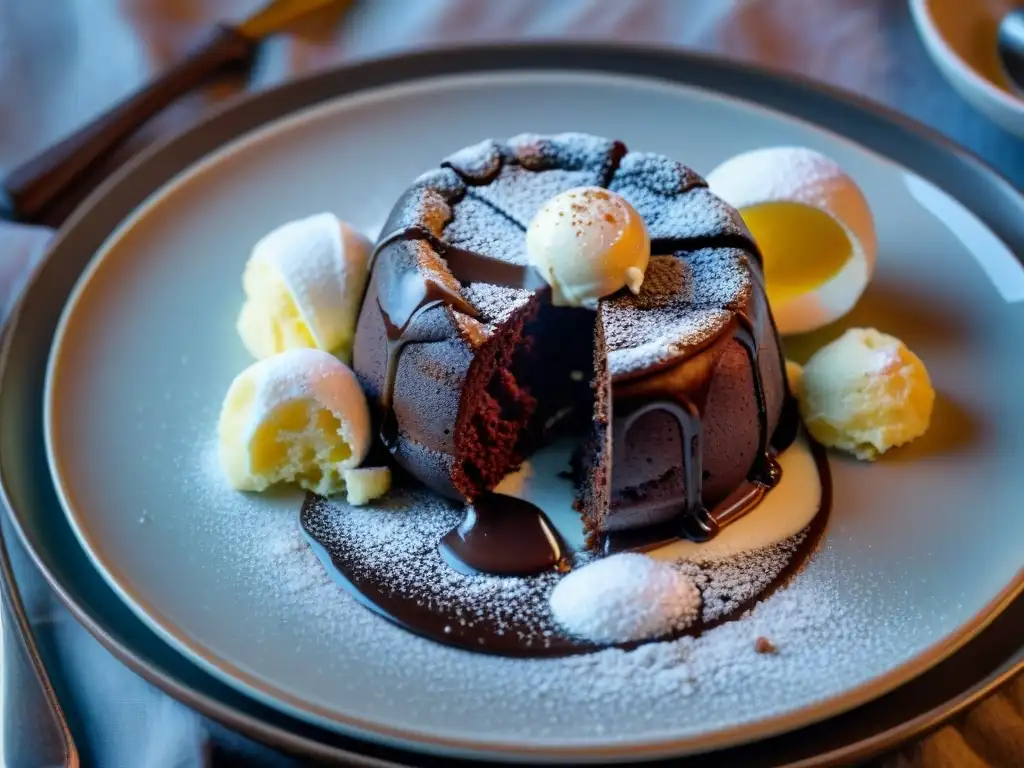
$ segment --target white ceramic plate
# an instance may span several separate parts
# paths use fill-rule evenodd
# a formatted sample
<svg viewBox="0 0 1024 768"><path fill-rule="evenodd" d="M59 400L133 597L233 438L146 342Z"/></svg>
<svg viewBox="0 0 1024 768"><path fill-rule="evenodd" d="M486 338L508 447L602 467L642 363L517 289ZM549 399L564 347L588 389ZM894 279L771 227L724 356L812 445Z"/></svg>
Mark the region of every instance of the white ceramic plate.
<svg viewBox="0 0 1024 768"><path fill-rule="evenodd" d="M113 589L157 632L205 668L258 699L321 725L438 752L548 758L633 757L687 753L750 740L829 716L887 691L945 657L983 626L1021 587L1024 516L1017 514L1024 445L1018 342L1024 321L1024 270L1001 242L952 197L894 163L807 123L693 88L619 76L537 72L444 78L373 91L298 114L245 137L180 176L146 203L105 244L68 306L49 363L46 428L53 474L75 532ZM224 489L212 460L211 441L219 402L231 378L249 361L232 328L241 299L240 273L252 242L279 222L329 209L374 233L405 183L453 150L485 137L529 131L580 130L622 138L632 147L672 154L703 173L734 152L770 144L805 144L836 157L862 185L877 215L880 248L876 278L849 322L873 325L903 337L926 361L941 395L929 437L875 465L833 460L835 503L824 548L787 594L770 600L755 623L733 624L683 650L684 664L635 675L635 660L604 657L595 663L498 659L464 653L414 637L361 609L328 579L298 533L298 494L250 499ZM750 663L729 654L767 631L785 652ZM842 330L838 326L788 344L797 358Z"/></svg>

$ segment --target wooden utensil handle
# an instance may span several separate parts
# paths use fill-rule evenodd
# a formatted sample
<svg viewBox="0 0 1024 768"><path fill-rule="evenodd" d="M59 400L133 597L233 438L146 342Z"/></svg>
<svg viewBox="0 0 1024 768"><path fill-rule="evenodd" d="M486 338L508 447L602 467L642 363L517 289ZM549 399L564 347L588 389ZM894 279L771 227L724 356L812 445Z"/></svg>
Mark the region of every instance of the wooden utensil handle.
<svg viewBox="0 0 1024 768"><path fill-rule="evenodd" d="M2 183L11 217L20 221L33 221L92 165L130 137L149 120L180 97L226 67L250 63L258 44L229 26L218 26L208 40L182 61L153 80L140 90L68 137L13 170Z"/></svg>

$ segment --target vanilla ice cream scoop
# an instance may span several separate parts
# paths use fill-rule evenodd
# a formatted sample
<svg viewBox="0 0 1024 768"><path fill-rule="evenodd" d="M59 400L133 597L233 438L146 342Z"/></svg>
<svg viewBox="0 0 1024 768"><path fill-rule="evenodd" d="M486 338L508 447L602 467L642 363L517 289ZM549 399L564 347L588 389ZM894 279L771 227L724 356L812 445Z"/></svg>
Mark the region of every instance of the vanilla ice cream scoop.
<svg viewBox="0 0 1024 768"><path fill-rule="evenodd" d="M236 377L230 386L222 407L218 428L220 462L229 482L237 490L262 491L278 483L294 483L322 495L330 495L344 489L344 471L358 467L368 452L371 441L371 423L366 399L352 371L331 354L318 349L293 349L254 363Z"/></svg>
<svg viewBox="0 0 1024 768"><path fill-rule="evenodd" d="M616 193L597 187L579 187L565 191L546 202L530 222L526 235L528 261L552 287L552 300L555 305L596 308L598 299L616 292L627 285L634 294L639 292L650 257L650 238L643 218L626 200Z"/></svg>
<svg viewBox="0 0 1024 768"><path fill-rule="evenodd" d="M368 257L372 246L368 239L330 213L322 213L282 225L257 242L243 273L243 286L246 298L237 322L237 329L245 346L254 357L262 359L288 349L315 348L338 354L348 360L354 335L360 303L367 276Z"/></svg>
<svg viewBox="0 0 1024 768"><path fill-rule="evenodd" d="M836 340L818 350L804 366L798 394L801 415L810 434L823 445L848 451L861 459L872 460L891 448L907 443L923 435L929 427L935 396L927 370L921 360L899 339L873 329L855 328L847 331Z"/></svg>

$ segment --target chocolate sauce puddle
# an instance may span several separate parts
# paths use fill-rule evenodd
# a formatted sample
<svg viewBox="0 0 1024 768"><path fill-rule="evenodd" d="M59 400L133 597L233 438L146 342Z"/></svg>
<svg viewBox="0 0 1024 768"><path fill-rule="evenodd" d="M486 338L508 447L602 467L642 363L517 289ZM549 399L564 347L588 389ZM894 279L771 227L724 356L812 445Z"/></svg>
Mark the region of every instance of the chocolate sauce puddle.
<svg viewBox="0 0 1024 768"><path fill-rule="evenodd" d="M363 605L389 621L409 631L440 643L478 652L517 657L555 657L594 652L604 646L541 627L518 612L501 615L476 615L471 623L465 618L476 610L470 602L460 605L457 594L442 606L396 590L386 565L370 568L360 554L358 544L339 536L325 535L331 526L323 521L330 515L345 514L311 493L306 498L301 511L302 526L312 548L332 576ZM742 614L783 586L811 560L827 526L832 500L831 479L824 449L813 443L811 447L818 470L822 491L820 508L785 566L766 588L713 621L699 622L671 636L616 646L629 650L646 642L661 641L685 635L697 636ZM541 575L516 579L524 590L533 590L531 599L546 607L549 592L560 576L552 569ZM437 542L424 542L422 557L438 557Z"/></svg>
<svg viewBox="0 0 1024 768"><path fill-rule="evenodd" d="M526 576L553 570L568 570L568 551L555 528L541 509L528 501L507 495L491 493L477 499L466 507L464 520L457 527L444 536L438 546L442 558L457 571L469 575Z"/></svg>

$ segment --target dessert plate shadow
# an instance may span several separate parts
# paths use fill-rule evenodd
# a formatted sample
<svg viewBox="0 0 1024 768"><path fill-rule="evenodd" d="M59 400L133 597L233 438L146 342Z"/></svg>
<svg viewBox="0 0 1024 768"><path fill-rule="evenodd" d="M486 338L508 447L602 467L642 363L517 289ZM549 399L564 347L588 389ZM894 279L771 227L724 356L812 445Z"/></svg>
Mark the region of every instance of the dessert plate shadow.
<svg viewBox="0 0 1024 768"><path fill-rule="evenodd" d="M790 730L865 703L940 662L981 630L1020 590L1024 520L1018 514L1014 467L1024 459L1024 407L1013 388L1017 340L1024 323L1024 273L1005 243L1019 249L1024 201L1002 182L952 152L939 164L905 139L905 125L863 135L876 150L895 149L903 165L818 127L723 95L635 75L551 71L554 62L541 54L533 62L544 71L502 72L419 80L333 99L326 80L300 99L283 97L217 133L193 134L195 159L247 129L310 104L327 102L244 135L155 189L181 167L171 152L154 152L90 203L97 225L78 215L54 251L98 252L59 319L75 273L35 282L8 345L32 327L52 338L46 436L55 482L74 532L109 585L152 630L208 672L263 703L324 728L435 753L544 759L640 759L720 748ZM633 147L671 154L704 173L732 153L768 144L804 144L836 157L863 187L876 213L880 244L877 277L847 324L873 325L904 338L927 362L940 396L932 432L923 441L874 465L833 460L834 507L822 551L794 583L789 616L775 622L783 650L776 658L717 658L711 633L680 665L682 678L658 672L624 679L622 654L596 657L590 667L469 655L409 635L362 610L328 579L298 533L296 495L249 499L223 488L210 450L217 409L230 378L248 362L232 326L241 299L240 272L252 242L287 219L329 209L374 235L402 186L445 154L485 136L527 131L579 130L620 137ZM843 329L837 324L810 338L788 340L788 352L798 358ZM951 195L953 171L964 162L972 169L964 199L992 228ZM37 345L33 370L5 368L5 374L42 384L43 348ZM15 456L3 448L4 475L25 472L38 453ZM20 496L11 500L30 541L40 533Z"/></svg>

